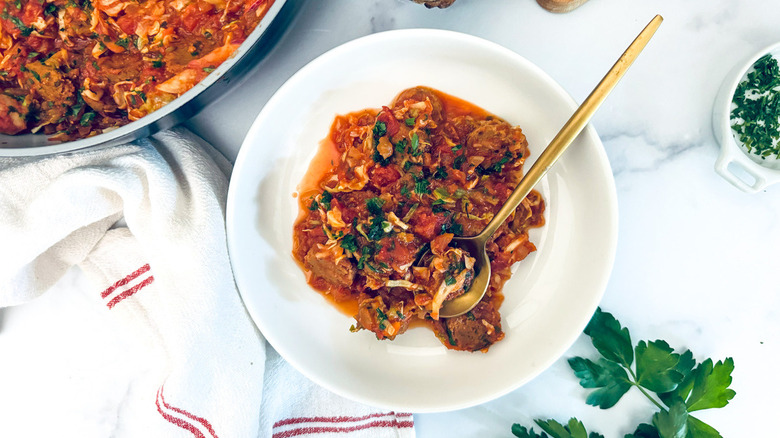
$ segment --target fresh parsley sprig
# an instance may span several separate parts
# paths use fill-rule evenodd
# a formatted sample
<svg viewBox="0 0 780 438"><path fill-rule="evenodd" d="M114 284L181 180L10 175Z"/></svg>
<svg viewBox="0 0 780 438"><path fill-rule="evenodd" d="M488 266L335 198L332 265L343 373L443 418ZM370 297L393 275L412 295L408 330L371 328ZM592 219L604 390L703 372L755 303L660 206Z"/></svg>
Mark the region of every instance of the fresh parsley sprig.
<svg viewBox="0 0 780 438"><path fill-rule="evenodd" d="M601 357L595 360L579 357L570 358L568 362L583 388L594 389L588 396L585 403L605 409L613 406L634 386L659 409L648 423L640 424L633 433L627 435L623 438L723 438L714 428L691 415L694 411L725 407L736 394L730 387L734 363L732 357L714 363L712 359L707 359L697 365L692 353L688 350L677 354L664 340L640 341L633 347L629 331L611 314L598 308L585 330ZM588 433L581 422L574 417L565 425L553 420L534 420L543 431L539 434L518 424L512 426L513 435L520 438L604 438L600 434L593 432Z"/></svg>

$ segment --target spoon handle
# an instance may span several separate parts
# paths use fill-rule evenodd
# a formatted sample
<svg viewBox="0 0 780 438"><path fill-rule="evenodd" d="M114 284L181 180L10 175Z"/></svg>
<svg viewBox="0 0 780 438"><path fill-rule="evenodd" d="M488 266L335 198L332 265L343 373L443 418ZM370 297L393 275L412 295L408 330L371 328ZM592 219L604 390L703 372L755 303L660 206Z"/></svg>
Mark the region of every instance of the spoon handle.
<svg viewBox="0 0 780 438"><path fill-rule="evenodd" d="M511 195L485 228L476 238L482 240L487 241L492 235L514 211L531 190L547 172L587 124L593 115L647 44L664 19L657 14L642 31L566 123L542 153L527 173L521 180Z"/></svg>

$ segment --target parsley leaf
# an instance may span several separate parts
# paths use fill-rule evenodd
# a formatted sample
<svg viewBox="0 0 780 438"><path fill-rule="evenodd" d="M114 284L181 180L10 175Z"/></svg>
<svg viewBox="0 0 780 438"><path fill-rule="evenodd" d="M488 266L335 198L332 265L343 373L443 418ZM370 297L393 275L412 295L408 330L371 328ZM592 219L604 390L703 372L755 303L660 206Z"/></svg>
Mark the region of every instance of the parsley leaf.
<svg viewBox="0 0 780 438"><path fill-rule="evenodd" d="M672 405L668 411L664 410L660 411L653 416L653 424L657 429L661 438L685 438L687 434L688 413L683 402L679 400Z"/></svg>
<svg viewBox="0 0 780 438"><path fill-rule="evenodd" d="M434 176L435 179L443 180L447 178L448 174L445 167L441 166L438 166L433 176Z"/></svg>
<svg viewBox="0 0 780 438"><path fill-rule="evenodd" d="M321 196L320 201L320 202L325 208L325 210L330 210L331 206L330 202L331 202L332 198L332 194L328 191L324 191Z"/></svg>
<svg viewBox="0 0 780 438"><path fill-rule="evenodd" d="M411 138L411 144L409 147L410 154L414 157L416 157L422 155L423 151L419 148L420 145L418 133L414 132Z"/></svg>
<svg viewBox="0 0 780 438"><path fill-rule="evenodd" d="M723 438L713 427L690 415L697 410L725 407L736 394L730 387L734 365L732 357L715 363L709 358L697 366L689 349L677 354L664 340L640 341L633 350L628 329L623 327L612 315L598 308L585 330L601 356L596 361L576 356L567 360L582 387L596 389L587 396L586 403L606 409L613 406L634 386L658 408L650 423L640 423L632 434L626 434L624 438ZM535 420L545 433L539 434L516 424L512 426L513 433L520 438L548 438L546 434L554 438L578 438L586 436L584 428L576 419L571 419L566 427L550 419L546 422ZM636 358L635 370L631 367ZM601 435L591 433L590 437Z"/></svg>
<svg viewBox="0 0 780 438"><path fill-rule="evenodd" d="M693 372L694 379L693 386L689 396L686 400L686 405L689 412L703 409L718 408L726 406L731 399L736 395L735 391L728 388L732 381L731 374L734 369L734 363L732 358L727 358L724 362L719 361L713 365L712 359L708 359L701 363Z"/></svg>
<svg viewBox="0 0 780 438"><path fill-rule="evenodd" d="M340 243L340 247L352 253L357 252L358 245L357 240L355 236L351 234L346 234L342 239Z"/></svg>
<svg viewBox="0 0 780 438"><path fill-rule="evenodd" d="M512 433L519 438L548 438L548 433L550 438L604 438L603 435L594 432L588 433L582 423L575 418L570 418L568 424L564 425L552 419L546 421L540 420L535 420L536 424L544 431L538 435L532 428L529 430L518 424L512 425Z"/></svg>
<svg viewBox="0 0 780 438"><path fill-rule="evenodd" d="M569 366L574 370L574 375L580 379L580 385L585 388L599 388L587 397L586 403L593 406L597 406L603 409L607 409L615 405L626 392L630 389L632 385L624 368L613 362L604 359L600 359L596 362L586 359L578 357L568 359Z"/></svg>
<svg viewBox="0 0 780 438"><path fill-rule="evenodd" d="M373 197L366 201L368 211L374 215L382 215L383 213L382 206L384 205L385 201L377 197Z"/></svg>
<svg viewBox="0 0 780 438"><path fill-rule="evenodd" d="M641 423L637 428L633 434L628 434L623 438L661 438L658 431L654 426L645 423Z"/></svg>
<svg viewBox="0 0 780 438"><path fill-rule="evenodd" d="M689 351L681 355L673 353L673 349L664 341L659 340L652 342L640 341L636 348L636 359L637 383L653 392L662 393L674 390L695 364Z"/></svg>
<svg viewBox="0 0 780 438"><path fill-rule="evenodd" d="M429 186L430 186L430 182L428 180L424 179L420 179L415 183L414 192L420 195L429 194L431 193Z"/></svg>
<svg viewBox="0 0 780 438"><path fill-rule="evenodd" d="M607 359L627 367L631 365L633 361L633 350L630 335L628 329L620 326L620 323L609 313L603 312L598 308L585 329L585 334L591 337L592 343L602 356Z"/></svg>

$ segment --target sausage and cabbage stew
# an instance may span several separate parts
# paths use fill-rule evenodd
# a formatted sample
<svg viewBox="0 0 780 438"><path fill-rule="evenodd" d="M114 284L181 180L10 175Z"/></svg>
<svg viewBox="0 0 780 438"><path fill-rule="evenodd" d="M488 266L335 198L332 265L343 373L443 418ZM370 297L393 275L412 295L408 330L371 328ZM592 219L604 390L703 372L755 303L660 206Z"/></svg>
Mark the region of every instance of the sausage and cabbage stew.
<svg viewBox="0 0 780 438"><path fill-rule="evenodd" d="M304 270L308 283L357 319L352 331L369 330L379 339L393 339L414 324L428 325L446 348L469 351L485 350L504 337L498 310L503 298L500 290L511 275L510 267L536 249L529 240L528 229L543 226L545 204L539 192L532 191L486 246L493 273L487 294L473 310L459 317L439 318L441 305L468 290L474 277L474 259L466 251L449 245L452 237L477 235L506 200L522 176L522 166L528 154L528 145L522 130L472 104L428 87L416 87L401 92L389 106L336 116L328 138L323 143L299 189L300 215L294 226L294 256ZM421 262L417 256L429 250L433 257Z"/></svg>
<svg viewBox="0 0 780 438"><path fill-rule="evenodd" d="M38 131L51 136L50 140L63 141L87 137L138 119L158 109L190 89L231 56L262 19L275 0L2 0L0 15L0 133L11 135Z"/></svg>

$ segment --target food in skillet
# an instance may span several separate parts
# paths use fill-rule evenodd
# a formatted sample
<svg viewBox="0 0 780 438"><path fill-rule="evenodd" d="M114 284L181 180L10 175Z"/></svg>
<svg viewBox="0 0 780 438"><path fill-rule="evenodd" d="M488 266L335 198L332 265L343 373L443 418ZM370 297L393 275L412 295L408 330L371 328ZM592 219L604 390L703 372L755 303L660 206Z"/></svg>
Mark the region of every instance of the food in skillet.
<svg viewBox="0 0 780 438"><path fill-rule="evenodd" d="M416 3L425 5L428 8L446 8L453 4L455 0L412 0Z"/></svg>
<svg viewBox="0 0 780 438"><path fill-rule="evenodd" d="M231 56L268 11L274 0L0 0L0 133L11 134L43 132L60 141L82 138L134 121L158 109L190 89Z"/></svg>
<svg viewBox="0 0 780 438"><path fill-rule="evenodd" d="M528 144L522 130L469 103L430 88L418 87L402 91L388 108L362 110L337 117L299 189L301 213L294 227L294 256L303 267L308 282L356 318L355 330L372 330L378 339L393 339L415 322L430 326L446 348L471 351L485 350L504 337L498 310L502 300L501 289L511 274L510 267L536 249L529 239L528 228L543 226L544 200L533 190L498 231L487 247L493 274L487 295L470 313L454 318L438 318L443 303L467 291L474 277L474 258L464 250L449 245L453 235L477 235L507 199L522 176L522 165L528 155ZM417 257L430 247L431 260L417 261Z"/></svg>

